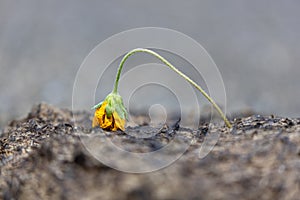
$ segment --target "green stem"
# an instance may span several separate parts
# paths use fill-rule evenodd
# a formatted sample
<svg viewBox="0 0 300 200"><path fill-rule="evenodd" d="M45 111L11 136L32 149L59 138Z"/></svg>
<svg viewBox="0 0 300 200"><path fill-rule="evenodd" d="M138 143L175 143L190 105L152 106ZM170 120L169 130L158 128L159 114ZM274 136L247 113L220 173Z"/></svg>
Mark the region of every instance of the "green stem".
<svg viewBox="0 0 300 200"><path fill-rule="evenodd" d="M231 128L232 126L229 121L223 113L221 109L219 107L214 101L200 86L187 76L183 73L180 71L164 58L155 52L151 50L147 49L137 48L138 49L134 49L127 53L123 58L120 63L115 82L113 92L116 93L117 93L119 80L120 79L120 75L125 62L130 56L136 53L141 52L147 53L154 56L160 60L166 65L182 77L192 85L198 90L202 93L202 95L206 97L206 98L214 107L220 115L224 121L227 126L227 127Z"/></svg>

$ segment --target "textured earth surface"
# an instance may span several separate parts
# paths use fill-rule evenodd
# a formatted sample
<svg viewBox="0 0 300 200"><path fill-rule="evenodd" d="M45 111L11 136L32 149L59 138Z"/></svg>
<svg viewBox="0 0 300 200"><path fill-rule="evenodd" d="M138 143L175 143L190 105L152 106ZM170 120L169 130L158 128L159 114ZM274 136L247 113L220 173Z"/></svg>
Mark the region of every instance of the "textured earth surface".
<svg viewBox="0 0 300 200"><path fill-rule="evenodd" d="M198 130L190 130L180 126L180 121L165 125L158 129L149 127L145 118L140 117L141 127L128 127L125 132L105 132L98 128L94 129L90 128L91 114L86 112L73 113L69 110L61 109L45 104L39 104L33 108L26 118L13 121L0 133L0 199L298 199L300 195L300 120L273 116L265 116L255 115L232 119L233 128L229 129L220 124L209 125L203 121ZM166 159L174 155L181 146L189 142L190 146L181 157L170 165L156 171L138 174L121 172L101 163L88 152L83 144L85 138L87 142L109 140L117 146L130 152L139 153L151 152L162 148L170 142L174 142L174 148L164 155ZM214 133L219 133L219 138L217 144L209 154L203 158L199 159L199 150L205 139ZM115 158L111 160L120 160L118 164L122 166L139 165L139 163L123 163L122 159ZM109 149L104 149L102 156L110 155ZM151 134L151 137L142 138L134 136Z"/></svg>

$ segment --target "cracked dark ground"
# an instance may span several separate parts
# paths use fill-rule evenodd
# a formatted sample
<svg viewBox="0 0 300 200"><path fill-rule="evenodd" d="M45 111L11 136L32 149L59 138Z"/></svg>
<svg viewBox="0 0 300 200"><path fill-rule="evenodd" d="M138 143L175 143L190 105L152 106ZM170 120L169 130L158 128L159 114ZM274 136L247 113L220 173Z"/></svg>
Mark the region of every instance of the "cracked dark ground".
<svg viewBox="0 0 300 200"><path fill-rule="evenodd" d="M176 124L163 127L153 137L146 139L136 139L131 135L139 132L139 128L127 128L126 132L132 134L126 134L120 131L115 133L105 132L106 136L125 149L136 152L149 152L160 148L172 140L176 134L180 134L185 138L193 138L194 141L182 157L171 165L157 171L141 174L124 173L111 168L98 161L89 154L82 144L80 137L92 137L99 132L104 133L100 128L94 129L89 128L91 119L90 113L84 112L73 113L69 110L57 108L46 104L39 104L33 108L26 118L12 121L2 132L0 136L0 199L7 199L298 199L300 195L300 120L280 117L255 115L232 119L233 128L229 129L221 125L215 124L210 131L220 131L220 137L214 149L203 159L198 158L198 150L207 134L208 124L204 122L196 132L188 131Z"/></svg>

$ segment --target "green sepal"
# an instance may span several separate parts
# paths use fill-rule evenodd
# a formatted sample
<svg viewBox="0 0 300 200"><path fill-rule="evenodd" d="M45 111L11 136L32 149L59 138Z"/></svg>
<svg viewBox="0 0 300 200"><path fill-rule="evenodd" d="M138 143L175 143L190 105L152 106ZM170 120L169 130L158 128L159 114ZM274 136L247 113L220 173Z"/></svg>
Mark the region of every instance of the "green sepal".
<svg viewBox="0 0 300 200"><path fill-rule="evenodd" d="M106 115L110 118L112 115L114 111L113 107L108 104L105 109Z"/></svg>
<svg viewBox="0 0 300 200"><path fill-rule="evenodd" d="M107 104L105 108L106 115L109 117L111 117L114 111L115 113L115 110L121 119L126 119L127 121L127 112L125 107L124 106L122 98L119 94L113 92L108 95L107 96L104 101L103 101L92 107L92 109L96 109L100 107L103 103L103 102L107 102Z"/></svg>
<svg viewBox="0 0 300 200"><path fill-rule="evenodd" d="M99 108L103 103L103 101L101 101L101 102L95 105L91 108L91 110Z"/></svg>

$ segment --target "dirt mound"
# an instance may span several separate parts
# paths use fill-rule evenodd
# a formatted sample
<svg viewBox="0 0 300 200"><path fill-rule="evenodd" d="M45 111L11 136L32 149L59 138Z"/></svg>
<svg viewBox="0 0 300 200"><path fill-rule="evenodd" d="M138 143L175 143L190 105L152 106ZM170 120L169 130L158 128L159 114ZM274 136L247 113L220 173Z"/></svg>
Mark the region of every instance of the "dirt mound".
<svg viewBox="0 0 300 200"><path fill-rule="evenodd" d="M74 113L45 104L39 104L33 108L26 118L18 121L13 121L3 131L0 136L0 199L7 199L238 199L297 199L300 194L300 120L268 116L255 115L247 118L238 118L233 120L233 129L228 129L222 125L214 125L209 132L207 124L202 125L195 131L179 127L178 123L158 129L154 129L155 134L149 138L135 138L134 134L142 133L148 125L132 128L127 128L126 133L120 131L114 133L104 132L99 128L91 129L91 113L83 112ZM173 140L175 136L181 135L182 140L191 139L192 143L182 157L171 165L160 170L149 173L140 174L124 173L111 168L96 160L84 147L81 138L86 137L93 140L100 133L124 149L137 153L149 152L157 150ZM198 153L205 136L215 131L220 133L218 143L210 153L203 159L199 159ZM176 146L180 146L181 142L175 141Z"/></svg>

